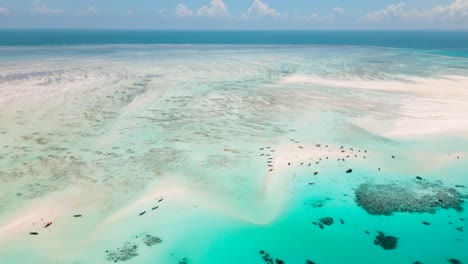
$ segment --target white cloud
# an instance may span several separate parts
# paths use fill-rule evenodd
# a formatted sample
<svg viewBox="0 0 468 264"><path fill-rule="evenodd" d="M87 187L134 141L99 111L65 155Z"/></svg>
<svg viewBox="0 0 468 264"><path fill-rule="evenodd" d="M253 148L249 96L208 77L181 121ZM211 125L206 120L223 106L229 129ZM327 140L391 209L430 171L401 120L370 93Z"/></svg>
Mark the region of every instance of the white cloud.
<svg viewBox="0 0 468 264"><path fill-rule="evenodd" d="M177 6L177 12L176 10L177 16L183 17L187 16L191 16L193 15L193 11L185 6L184 4L180 3Z"/></svg>
<svg viewBox="0 0 468 264"><path fill-rule="evenodd" d="M280 13L278 12L274 9L269 7L267 3L265 3L260 0L254 0L254 1L248 10L248 14L246 15L250 16L252 14L256 14L264 16L280 16Z"/></svg>
<svg viewBox="0 0 468 264"><path fill-rule="evenodd" d="M403 7L406 6L406 3L400 3L398 4L393 4L384 9L374 12L366 14L363 18L364 20L373 21L379 21L384 19L388 17L395 17L400 16L403 12Z"/></svg>
<svg viewBox="0 0 468 264"><path fill-rule="evenodd" d="M388 19L402 18L413 19L447 20L468 20L468 0L456 0L449 5L441 6L436 6L430 9L405 9L406 3L393 4L384 9L375 12L369 13L362 17L361 16L361 20L372 21L380 21Z"/></svg>
<svg viewBox="0 0 468 264"><path fill-rule="evenodd" d="M97 11L95 7L94 6L90 6L89 8L88 6L87 12L86 10L87 14L89 14L93 15L97 13Z"/></svg>
<svg viewBox="0 0 468 264"><path fill-rule="evenodd" d="M314 15L313 13L310 17L310 19L315 20L319 18L319 15L314 13Z"/></svg>
<svg viewBox="0 0 468 264"><path fill-rule="evenodd" d="M205 5L200 8L197 12L198 17L199 16L208 16L212 17L219 16L229 16L228 9L227 5L222 1L224 0L211 0L210 6Z"/></svg>
<svg viewBox="0 0 468 264"><path fill-rule="evenodd" d="M333 8L333 13L326 15L321 15L314 13L308 17L306 17L306 20L318 23L329 23L336 22L337 18L338 17L343 14L344 14L344 9L340 7L337 7Z"/></svg>
<svg viewBox="0 0 468 264"><path fill-rule="evenodd" d="M160 10L159 10L158 14L162 16L168 15L167 14L169 10L167 9L162 9Z"/></svg>
<svg viewBox="0 0 468 264"><path fill-rule="evenodd" d="M344 9L340 7L336 7L332 10L335 10L333 11L340 14L344 14Z"/></svg>
<svg viewBox="0 0 468 264"><path fill-rule="evenodd" d="M2 7L0 5L0 15L6 15L6 16L10 14L11 13L8 8Z"/></svg>
<svg viewBox="0 0 468 264"><path fill-rule="evenodd" d="M97 13L97 9L93 6L90 6L87 8L88 9L79 15L87 16L91 16L96 14Z"/></svg>
<svg viewBox="0 0 468 264"><path fill-rule="evenodd" d="M437 6L432 9L431 12L433 15L438 16L456 18L468 18L468 0L455 0L452 4L445 6Z"/></svg>
<svg viewBox="0 0 468 264"><path fill-rule="evenodd" d="M41 0L33 0L33 13L37 14L46 15L57 15L65 13L63 9L52 9L48 8L45 4L43 4Z"/></svg>
<svg viewBox="0 0 468 264"><path fill-rule="evenodd" d="M308 19L314 22L321 22L319 23L326 22L334 22L335 20L335 16L332 14L325 16L321 16L317 14L313 13Z"/></svg>

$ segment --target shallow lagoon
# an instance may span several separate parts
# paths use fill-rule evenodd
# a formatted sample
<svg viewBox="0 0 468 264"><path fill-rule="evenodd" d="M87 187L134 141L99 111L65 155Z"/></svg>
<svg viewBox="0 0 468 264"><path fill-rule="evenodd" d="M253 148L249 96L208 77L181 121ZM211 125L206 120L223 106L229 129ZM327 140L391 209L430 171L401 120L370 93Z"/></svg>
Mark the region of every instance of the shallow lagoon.
<svg viewBox="0 0 468 264"><path fill-rule="evenodd" d="M371 215L355 203L355 191L362 183L395 184L404 188L419 179L451 188L466 196L468 183L466 163L468 121L466 117L468 94L467 59L422 53L414 50L343 46L105 45L89 46L0 48L0 103L0 230L1 258L11 263L106 263L108 256L126 243L137 246L137 255L125 263L183 263L185 258L188 263L265 263L259 250L288 263L304 263L307 259L317 263L443 263L452 258L468 263L465 211L442 210L435 204L436 214L396 212L390 216ZM392 251L373 244L378 231L398 238L397 247ZM150 247L141 241L145 234L160 237L162 242ZM313 223L324 217L332 217L335 223L322 229ZM48 228L42 227L47 220L54 223Z"/></svg>

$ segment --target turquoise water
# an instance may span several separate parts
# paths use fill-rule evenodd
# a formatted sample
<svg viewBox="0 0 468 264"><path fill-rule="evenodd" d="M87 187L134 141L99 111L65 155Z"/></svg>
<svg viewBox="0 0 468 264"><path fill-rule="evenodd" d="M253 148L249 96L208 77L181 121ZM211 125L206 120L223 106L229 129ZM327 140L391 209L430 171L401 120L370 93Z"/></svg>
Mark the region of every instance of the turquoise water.
<svg viewBox="0 0 468 264"><path fill-rule="evenodd" d="M440 50L463 53L463 46L411 47L374 47L359 45L212 45L132 44L104 45L93 41L84 45L44 46L18 44L0 48L0 227L0 263L113 263L113 256L119 255L118 263L186 263L241 263L266 263L259 252L264 251L286 263L394 263L447 263L452 258L467 264L466 202L468 133L467 106L468 95L467 60L463 55L441 54ZM369 214L365 205L357 203L358 189L364 184L388 186L380 191L386 195L371 197L371 202L381 198L383 207L395 200L401 210L389 215ZM396 248L386 250L373 243L379 232L398 238ZM427 196L406 206L399 198L405 195ZM161 243L149 246L142 240L147 234L162 239ZM331 226L317 224L325 216L335 220ZM54 224L46 228L42 225L49 220ZM385 192L396 185L398 192ZM450 199L460 195L457 205ZM49 45L86 43L46 43ZM131 246L122 253L125 243Z"/></svg>

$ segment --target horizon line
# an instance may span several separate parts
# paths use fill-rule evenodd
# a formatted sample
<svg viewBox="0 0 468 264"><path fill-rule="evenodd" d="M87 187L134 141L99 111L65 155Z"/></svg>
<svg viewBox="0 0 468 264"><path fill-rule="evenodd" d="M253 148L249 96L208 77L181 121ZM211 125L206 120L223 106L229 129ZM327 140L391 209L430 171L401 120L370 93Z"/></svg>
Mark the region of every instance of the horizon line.
<svg viewBox="0 0 468 264"><path fill-rule="evenodd" d="M466 29L422 29L418 28L408 29L393 29L389 28L381 29L347 29L345 28L341 29L337 28L323 29L299 29L295 28L289 29L231 29L199 29L163 28L158 29L156 28L61 28L39 27L36 28L32 27L0 27L0 30L73 30L97 30L95 31L104 30L115 30L138 31L202 31L209 31L216 32L230 31L237 32L241 31L245 32L266 31L324 31L447 31L468 32L468 28Z"/></svg>

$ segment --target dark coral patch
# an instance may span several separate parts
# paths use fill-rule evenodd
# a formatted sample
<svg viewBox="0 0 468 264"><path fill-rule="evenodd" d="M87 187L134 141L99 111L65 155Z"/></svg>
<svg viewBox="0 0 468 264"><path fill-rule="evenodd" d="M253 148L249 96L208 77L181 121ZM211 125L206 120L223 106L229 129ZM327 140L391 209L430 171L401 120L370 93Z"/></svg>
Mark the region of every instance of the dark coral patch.
<svg viewBox="0 0 468 264"><path fill-rule="evenodd" d="M333 224L334 222L334 221L332 217L324 217L320 219L319 218L320 223L322 223L324 225L329 226Z"/></svg>
<svg viewBox="0 0 468 264"><path fill-rule="evenodd" d="M454 209L457 211L462 211L465 197L453 188L446 187L440 182L430 182L417 180L416 182L403 182L400 184L390 183L392 184L380 184L368 183L362 184L355 190L355 197L356 203L370 214L375 215L390 215L396 212L425 213L434 213L439 209Z"/></svg>
<svg viewBox="0 0 468 264"><path fill-rule="evenodd" d="M399 239L393 236L384 236L386 235L382 232L378 232L378 234L375 239L374 242L375 245L379 245L380 246L385 250L392 250L396 248L397 246L398 240Z"/></svg>
<svg viewBox="0 0 468 264"><path fill-rule="evenodd" d="M162 240L158 237L147 234L142 238L143 243L150 247L157 244L162 243Z"/></svg>
<svg viewBox="0 0 468 264"><path fill-rule="evenodd" d="M128 242L125 242L123 247L115 249L116 250L110 250L106 251L107 255L107 260L112 262L125 261L126 261L138 256L138 247L136 244L132 244Z"/></svg>

